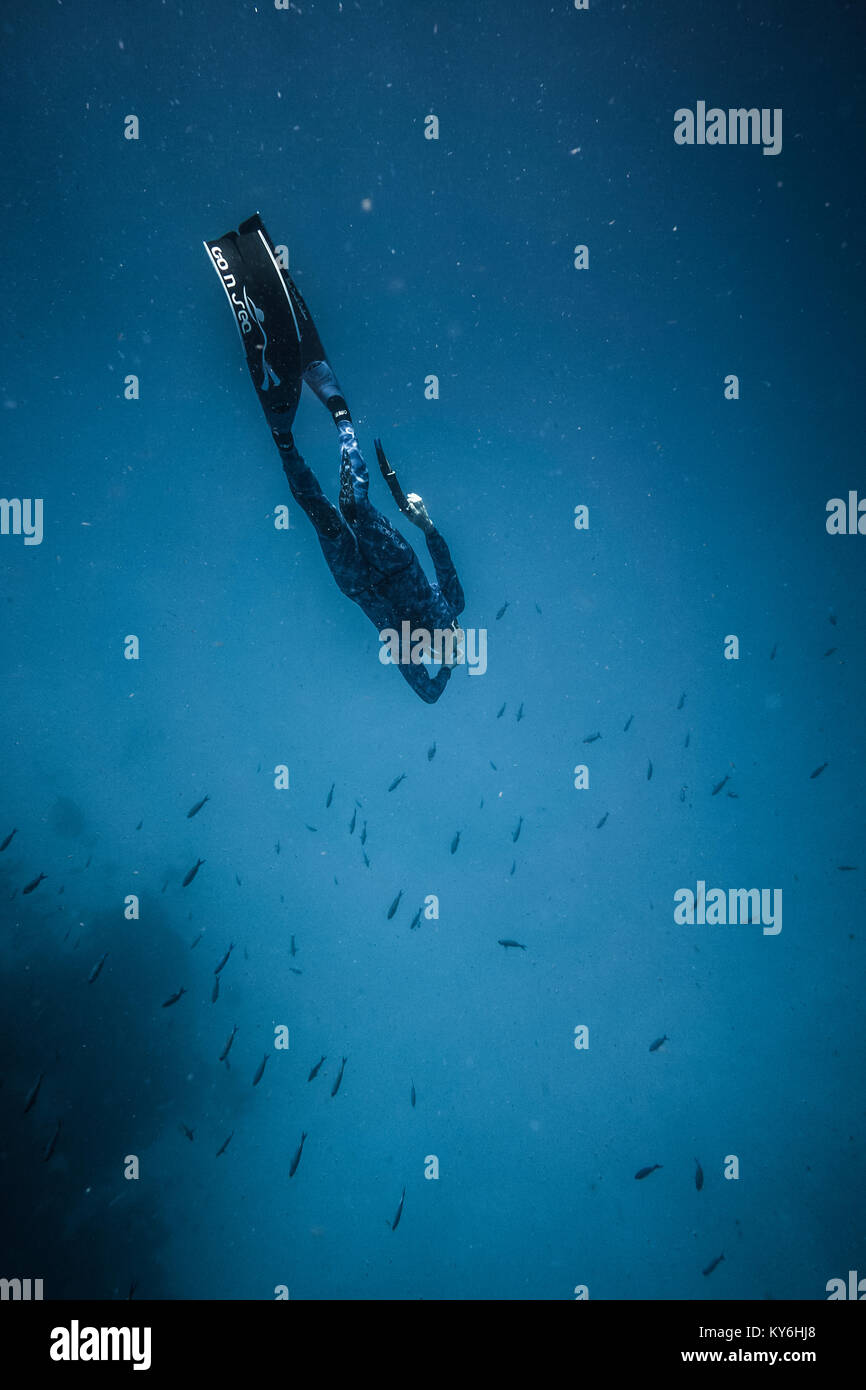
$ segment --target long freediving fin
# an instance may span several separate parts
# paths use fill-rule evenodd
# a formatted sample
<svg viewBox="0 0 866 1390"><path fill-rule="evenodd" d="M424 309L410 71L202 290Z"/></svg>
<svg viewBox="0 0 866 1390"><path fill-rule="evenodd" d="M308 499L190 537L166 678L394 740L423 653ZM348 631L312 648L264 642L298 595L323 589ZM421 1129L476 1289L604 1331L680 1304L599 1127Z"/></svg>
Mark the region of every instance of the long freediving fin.
<svg viewBox="0 0 866 1390"><path fill-rule="evenodd" d="M204 244L225 291L237 323L253 384L269 424L281 434L289 433L300 398L303 380L324 404L337 424L350 417L341 389L330 365L311 315L288 270L280 265L277 253L258 212L218 240Z"/></svg>
<svg viewBox="0 0 866 1390"><path fill-rule="evenodd" d="M257 214L243 223L238 232L231 231L216 241L205 241L204 245L223 286L237 325L254 387L269 424L289 432L301 396L302 377L301 332L296 311L275 255L275 250Z"/></svg>

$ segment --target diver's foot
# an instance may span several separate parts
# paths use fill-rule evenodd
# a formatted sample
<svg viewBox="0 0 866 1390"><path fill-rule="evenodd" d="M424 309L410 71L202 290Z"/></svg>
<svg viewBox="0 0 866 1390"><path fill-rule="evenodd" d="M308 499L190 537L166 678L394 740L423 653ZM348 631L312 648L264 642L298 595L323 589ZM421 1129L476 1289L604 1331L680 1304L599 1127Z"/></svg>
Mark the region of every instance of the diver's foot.
<svg viewBox="0 0 866 1390"><path fill-rule="evenodd" d="M309 386L330 412L339 429L344 422L351 422L350 414L338 382L329 364L323 360L309 364L302 375Z"/></svg>
<svg viewBox="0 0 866 1390"><path fill-rule="evenodd" d="M426 532L434 528L422 498L417 493L411 493L406 496L407 507L406 514L408 520Z"/></svg>

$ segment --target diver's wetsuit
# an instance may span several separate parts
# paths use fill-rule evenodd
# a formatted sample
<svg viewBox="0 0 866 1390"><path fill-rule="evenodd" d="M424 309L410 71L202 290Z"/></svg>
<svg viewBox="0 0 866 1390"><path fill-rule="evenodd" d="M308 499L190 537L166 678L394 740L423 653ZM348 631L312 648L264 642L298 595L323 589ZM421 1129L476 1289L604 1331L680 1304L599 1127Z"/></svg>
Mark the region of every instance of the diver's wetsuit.
<svg viewBox="0 0 866 1390"><path fill-rule="evenodd" d="M273 430L293 496L312 522L326 561L340 590L357 604L380 632L390 627L400 632L403 620L431 632L448 629L465 607L464 595L446 542L434 526L424 532L438 582L431 586L412 547L368 499L368 471L348 421L340 426L341 441L350 458L352 486L352 503L345 506L350 522L324 496L317 480L297 450L290 433ZM423 665L398 663L398 669L416 693L429 704L439 699L451 677L451 667L443 665L432 680Z"/></svg>
<svg viewBox="0 0 866 1390"><path fill-rule="evenodd" d="M430 584L410 544L368 500L369 479L347 406L306 305L288 271L279 265L275 248L257 214L218 241L204 243L229 300L239 330L253 384L278 447L293 496L314 525L324 557L341 591L359 605L380 632L389 628L401 633L404 620L432 634L450 629L465 606L464 595L445 541L433 525L424 528L438 583ZM343 461L339 510L330 503L294 445L292 427L304 380L326 407L340 433ZM400 663L398 669L419 697L431 704L440 698L451 676L451 666L442 665L432 680L423 665Z"/></svg>

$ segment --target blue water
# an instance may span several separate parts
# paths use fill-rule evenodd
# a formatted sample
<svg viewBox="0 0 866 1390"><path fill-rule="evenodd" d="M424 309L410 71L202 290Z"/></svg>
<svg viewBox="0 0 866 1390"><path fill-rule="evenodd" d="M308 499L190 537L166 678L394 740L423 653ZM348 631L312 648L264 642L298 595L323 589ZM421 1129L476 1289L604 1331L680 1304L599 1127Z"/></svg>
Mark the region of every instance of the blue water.
<svg viewBox="0 0 866 1390"><path fill-rule="evenodd" d="M43 543L0 535L2 690L0 840L18 827L0 862L2 1277L41 1277L51 1298L272 1298L280 1285L295 1299L571 1299L579 1285L594 1299L824 1298L827 1281L863 1264L864 537L826 534L826 501L866 487L862 464L862 18L845 3L654 4L378 3L135 5L32 2L2 17L6 310L2 332L2 496L45 499ZM458 670L432 709L377 660L377 633L334 586L307 520L293 503L249 381L225 301L202 246L258 209L289 259L346 392L368 461L376 433L449 542L468 600L463 622L490 634L487 674ZM676 145L673 111L700 101L784 109L783 152ZM674 892L697 885L782 889L783 930L675 923ZM298 447L335 497L338 437L311 395L295 421ZM274 528L275 508L290 503L291 530ZM728 373L740 376L740 400L723 398ZM429 894L440 914L409 923ZM215 1004L213 970L232 941ZM397 519L378 475L373 499ZM229 1070L217 1060L235 1023Z"/></svg>

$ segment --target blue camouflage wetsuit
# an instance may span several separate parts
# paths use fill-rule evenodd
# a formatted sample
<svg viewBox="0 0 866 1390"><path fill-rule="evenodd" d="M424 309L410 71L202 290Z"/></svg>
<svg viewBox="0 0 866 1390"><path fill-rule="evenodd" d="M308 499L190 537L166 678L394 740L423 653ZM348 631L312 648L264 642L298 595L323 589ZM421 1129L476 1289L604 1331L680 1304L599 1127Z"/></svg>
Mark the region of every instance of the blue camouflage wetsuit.
<svg viewBox="0 0 866 1390"><path fill-rule="evenodd" d="M340 511L324 496L318 481L297 450L290 431L272 430L292 493L313 524L327 565L341 591L357 604L380 632L391 627L399 632L405 619L415 628L448 630L465 607L463 591L445 540L433 526L424 531L438 582L431 585L412 547L368 499L369 475L350 421L339 422L341 448L347 453L351 471L351 502L341 494ZM400 664L396 666L417 695L427 703L437 702L451 677L451 668L443 664L431 680L423 664Z"/></svg>

